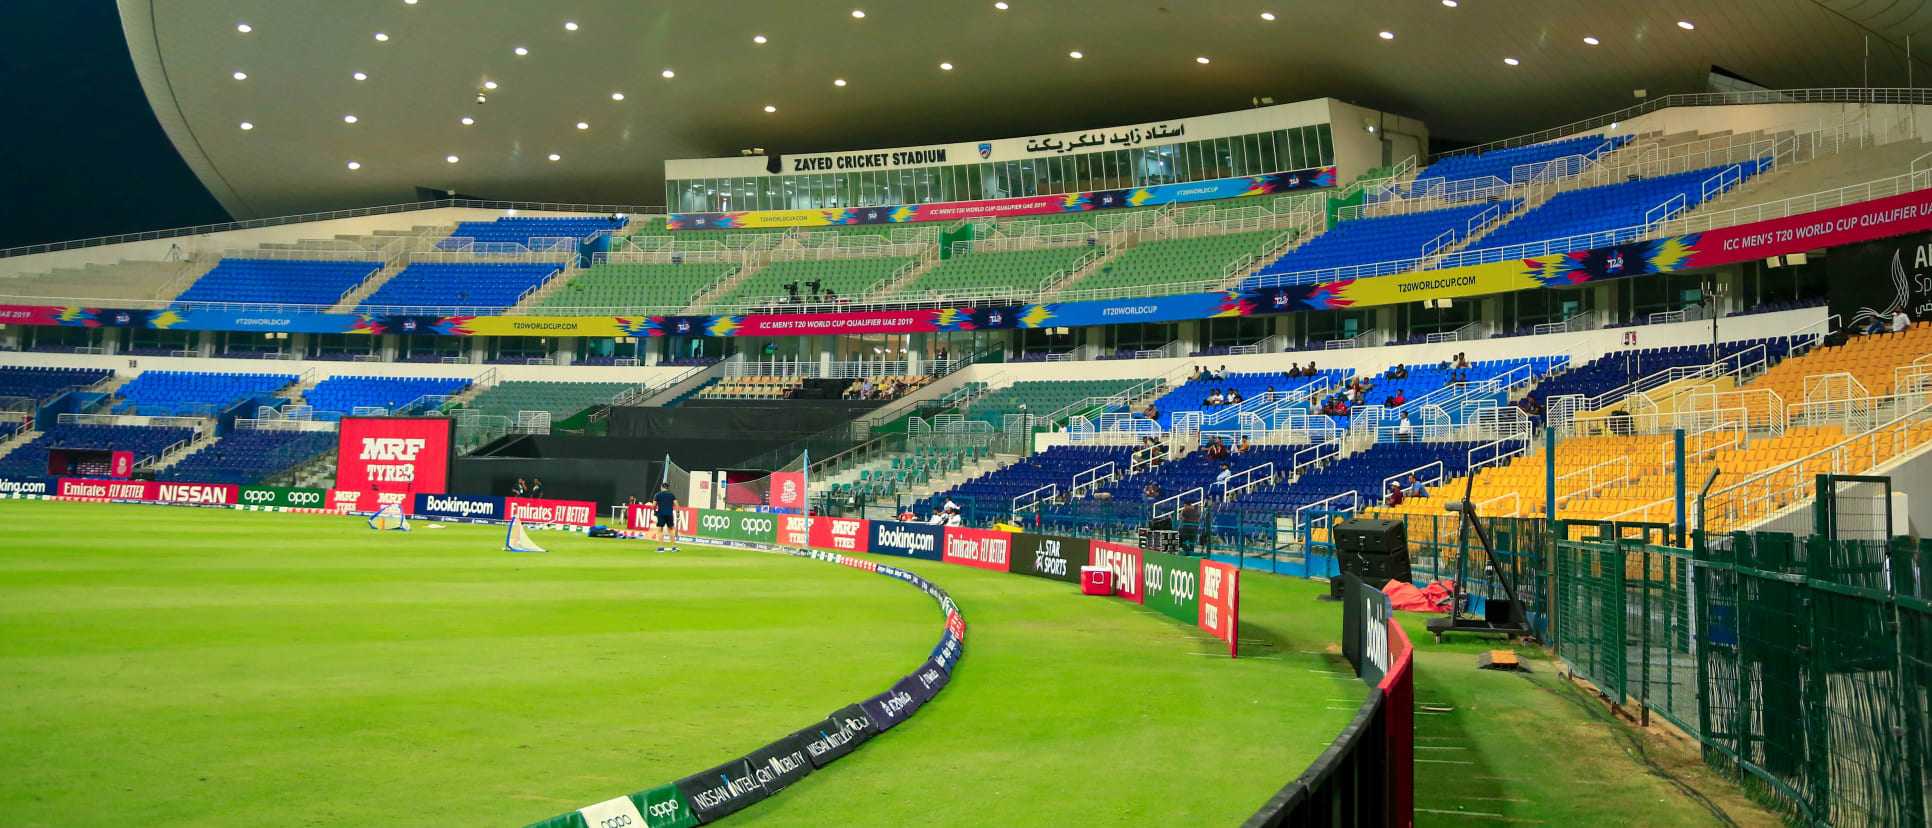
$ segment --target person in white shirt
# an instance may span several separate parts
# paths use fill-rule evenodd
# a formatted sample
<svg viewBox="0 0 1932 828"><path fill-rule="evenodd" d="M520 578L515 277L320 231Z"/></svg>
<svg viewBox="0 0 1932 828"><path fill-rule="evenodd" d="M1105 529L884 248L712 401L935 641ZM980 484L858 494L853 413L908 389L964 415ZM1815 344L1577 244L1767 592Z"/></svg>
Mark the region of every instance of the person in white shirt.
<svg viewBox="0 0 1932 828"><path fill-rule="evenodd" d="M1903 310L1899 309L1894 312L1891 320L1890 331L1894 333L1902 332L1911 324L1911 320Z"/></svg>
<svg viewBox="0 0 1932 828"><path fill-rule="evenodd" d="M951 499L948 497L943 505L943 510L950 512L957 512L960 507Z"/></svg>
<svg viewBox="0 0 1932 828"><path fill-rule="evenodd" d="M1231 477L1233 476L1228 463L1223 463L1219 472L1215 479L1215 483L1224 495Z"/></svg>
<svg viewBox="0 0 1932 828"><path fill-rule="evenodd" d="M1408 412L1404 412L1397 427L1397 437L1400 442L1409 442L1413 440L1414 430Z"/></svg>
<svg viewBox="0 0 1932 828"><path fill-rule="evenodd" d="M951 527L959 527L963 525L963 519L957 510L949 510L945 515L945 520L944 525Z"/></svg>

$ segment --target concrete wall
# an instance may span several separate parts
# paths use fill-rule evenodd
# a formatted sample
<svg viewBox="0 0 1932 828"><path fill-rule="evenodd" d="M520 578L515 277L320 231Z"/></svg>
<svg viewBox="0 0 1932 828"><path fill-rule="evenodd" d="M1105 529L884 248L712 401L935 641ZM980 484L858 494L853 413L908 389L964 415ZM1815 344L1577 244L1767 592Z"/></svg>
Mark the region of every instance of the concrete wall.
<svg viewBox="0 0 1932 828"><path fill-rule="evenodd" d="M459 377L476 378L494 369L499 381L552 381L658 383L690 369L683 367L479 365L469 364L340 362L336 361L289 361L254 359L213 359L111 355L83 355L15 352L0 352L0 366L47 366L110 369L127 378L148 370L171 371L261 373L302 373L314 369L318 380L334 376Z"/></svg>
<svg viewBox="0 0 1932 828"><path fill-rule="evenodd" d="M1905 122L1916 120L1921 131L1932 129L1932 107L1900 105L1828 104L1754 104L1730 106L1687 106L1662 109L1619 122L1614 129L1606 126L1580 131L1570 136L1591 134L1630 135L1652 132L1670 134L1692 131L1705 134L1728 130L1736 134L1757 130L1808 132L1834 127L1859 118Z"/></svg>

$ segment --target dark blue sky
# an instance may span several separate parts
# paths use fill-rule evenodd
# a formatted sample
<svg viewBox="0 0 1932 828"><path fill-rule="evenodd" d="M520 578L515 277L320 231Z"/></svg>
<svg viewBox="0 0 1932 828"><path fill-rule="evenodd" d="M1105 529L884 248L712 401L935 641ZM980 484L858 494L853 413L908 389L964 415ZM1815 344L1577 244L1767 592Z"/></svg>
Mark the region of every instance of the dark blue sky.
<svg viewBox="0 0 1932 828"><path fill-rule="evenodd" d="M8 46L0 52L0 110L9 114L0 135L0 248L29 244L224 221L230 219L184 163L154 117L134 71L113 0L0 0L0 32L8 32Z"/></svg>

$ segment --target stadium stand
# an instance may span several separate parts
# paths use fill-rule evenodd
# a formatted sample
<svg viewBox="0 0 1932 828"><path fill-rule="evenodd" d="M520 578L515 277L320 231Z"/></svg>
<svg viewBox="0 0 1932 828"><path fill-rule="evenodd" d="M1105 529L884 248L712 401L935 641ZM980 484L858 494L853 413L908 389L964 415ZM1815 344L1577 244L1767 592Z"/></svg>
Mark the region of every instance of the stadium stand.
<svg viewBox="0 0 1932 828"><path fill-rule="evenodd" d="M616 395L635 386L629 383L529 381L504 381L477 393L464 407L488 415L513 417L520 411L548 411L555 420L568 417L590 406L607 402Z"/></svg>
<svg viewBox="0 0 1932 828"><path fill-rule="evenodd" d="M154 416L213 416L234 403L254 397L266 395L297 382L293 374L258 374L158 371L146 371L122 386L116 393L124 400L115 407L115 413Z"/></svg>
<svg viewBox="0 0 1932 828"><path fill-rule="evenodd" d="M1228 278L1230 265L1245 259L1263 257L1291 241L1296 232L1288 230L1264 230L1193 238L1146 241L1125 251L1067 287L1072 290L1138 288L1177 283L1214 282Z"/></svg>
<svg viewBox="0 0 1932 828"><path fill-rule="evenodd" d="M1141 379L1104 379L1099 380L1041 381L1023 381L992 391L973 404L965 413L966 418L988 422L996 429L1003 427L1004 415L1024 413L1043 417L1084 399L1120 394L1145 381Z"/></svg>
<svg viewBox="0 0 1932 828"><path fill-rule="evenodd" d="M20 297L44 297L146 300L164 297L164 293L173 283L196 270L196 264L177 261L149 261L128 260L110 264L89 264L75 268L54 268L45 273L32 273L0 278L0 295Z"/></svg>
<svg viewBox="0 0 1932 828"><path fill-rule="evenodd" d="M514 243L528 247L532 238L568 238L582 242L600 232L616 232L624 228L628 219L607 216L601 217L568 216L564 217L501 217L489 222L469 221L459 222L451 235L438 243L439 249L454 250L463 247L467 240L477 243Z"/></svg>
<svg viewBox="0 0 1932 828"><path fill-rule="evenodd" d="M238 303L266 303L329 306L336 302L382 268L378 262L339 261L267 260L224 258L173 301L178 303L215 302Z"/></svg>
<svg viewBox="0 0 1932 828"><path fill-rule="evenodd" d="M709 303L713 305L734 305L773 300L786 295L784 286L795 281L804 283L816 280L842 298L856 300L902 269L918 260L911 257L886 257L878 258L791 260L774 262L753 274Z"/></svg>
<svg viewBox="0 0 1932 828"><path fill-rule="evenodd" d="M1410 185L1409 194L1413 197L1439 191L1454 193L1471 182L1481 186L1495 183L1508 184L1526 180L1549 162L1568 157L1597 158L1631 141L1631 136L1623 135L1606 138L1600 135L1589 135L1520 147L1494 150L1482 153L1457 155L1440 158L1417 172ZM1520 176L1515 168L1527 165L1540 165L1522 170Z"/></svg>
<svg viewBox="0 0 1932 828"><path fill-rule="evenodd" d="M49 451L55 448L132 452L137 465L156 458L170 447L193 438L195 430L191 428L117 425L77 424L56 424L42 429L41 434L0 458L0 474L39 475L48 473ZM104 468L77 470L87 474L106 474L108 469Z"/></svg>
<svg viewBox="0 0 1932 828"><path fill-rule="evenodd" d="M1807 401L1806 378L1846 375L1860 386L1855 389L1840 381L1837 387L1825 392L1839 397L1895 394L1896 370L1932 353L1932 323L1921 322L1910 326L1904 332L1854 336L1841 345L1819 347L1801 356L1784 361L1750 384L1750 388L1768 388L1777 392L1788 404Z"/></svg>
<svg viewBox="0 0 1932 828"><path fill-rule="evenodd" d="M1611 231L1623 231L1610 238L1590 241L1585 248L1635 240L1649 224L1695 208L1707 198L1714 198L1770 166L1770 159L1759 160L1562 192L1530 210L1524 211L1470 246L1469 250L1492 250L1508 246Z"/></svg>
<svg viewBox="0 0 1932 828"><path fill-rule="evenodd" d="M1072 269L1080 259L1094 252L1095 248L1086 245L1025 250L956 253L890 294L901 298L936 297L956 295L994 294L1004 291L1028 293L1041 289L1049 278Z"/></svg>
<svg viewBox="0 0 1932 828"><path fill-rule="evenodd" d="M1475 204L1404 214L1359 218L1341 222L1295 247L1242 283L1248 287L1320 281L1324 277L1310 272L1341 267L1355 267L1351 275L1366 276L1400 272L1412 266L1404 263L1465 240L1483 224L1518 208L1520 201L1511 200L1489 204ZM1384 267L1360 267L1385 263Z"/></svg>
<svg viewBox="0 0 1932 828"><path fill-rule="evenodd" d="M1193 379L1172 388L1154 401L1162 428L1171 427L1174 414L1186 411L1213 412L1226 406L1209 406L1204 402L1211 393L1219 390L1225 399L1231 392L1238 392L1244 400L1259 400L1271 389L1283 395L1306 388L1311 392L1326 386L1339 386L1352 374L1345 369L1319 369L1316 377L1289 377L1283 372L1263 373L1259 372L1227 374L1227 379Z"/></svg>
<svg viewBox="0 0 1932 828"><path fill-rule="evenodd" d="M419 263L410 265L379 288L358 306L358 312L388 306L432 307L439 306L472 309L508 308L561 271L562 266L554 263Z"/></svg>
<svg viewBox="0 0 1932 828"><path fill-rule="evenodd" d="M9 366L0 368L0 398L15 397L42 401L63 391L86 387L109 377L114 372L103 369L95 369Z"/></svg>
<svg viewBox="0 0 1932 828"><path fill-rule="evenodd" d="M569 308L681 308L689 305L693 298L738 270L740 266L730 263L692 262L688 263L648 263L598 264L570 275L566 282L536 303L535 308L549 310Z"/></svg>
<svg viewBox="0 0 1932 828"><path fill-rule="evenodd" d="M980 516L1004 516L1010 512L1013 498L1055 484L1062 490L1070 489L1075 475L1111 462L1123 470L1130 463L1131 448L1122 446L1084 446L1055 446L1004 468L976 477L933 499L941 504L949 498Z"/></svg>
<svg viewBox="0 0 1932 828"><path fill-rule="evenodd" d="M307 404L313 407L318 416L328 412L338 415L350 414L358 407L380 408L395 413L426 396L440 396L457 394L468 387L472 381L466 378L432 378L349 376L335 376L318 383L303 395Z"/></svg>
<svg viewBox="0 0 1932 828"><path fill-rule="evenodd" d="M337 447L337 434L332 431L251 430L234 431L216 441L203 446L157 474L158 479L243 485L253 485Z"/></svg>
<svg viewBox="0 0 1932 828"><path fill-rule="evenodd" d="M1379 503L1385 494L1384 481L1400 474L1405 485L1407 473L1420 469L1417 476L1435 490L1440 482L1467 471L1470 452L1478 442L1451 441L1388 442L1375 443L1358 452L1324 466L1312 467L1289 484L1246 494L1239 501L1239 508L1264 510L1275 513L1290 513L1307 506L1338 498L1337 507ZM1354 502L1348 502L1348 492L1354 492Z"/></svg>

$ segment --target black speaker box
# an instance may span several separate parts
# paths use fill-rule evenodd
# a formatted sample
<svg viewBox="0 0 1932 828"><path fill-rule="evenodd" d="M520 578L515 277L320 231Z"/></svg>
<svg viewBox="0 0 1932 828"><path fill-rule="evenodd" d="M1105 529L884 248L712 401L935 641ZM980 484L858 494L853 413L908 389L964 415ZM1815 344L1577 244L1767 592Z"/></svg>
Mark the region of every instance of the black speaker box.
<svg viewBox="0 0 1932 828"><path fill-rule="evenodd" d="M1400 521L1380 519L1354 518L1336 524L1332 531L1334 545L1338 551L1387 554L1402 553L1406 559L1407 548L1406 533L1406 524Z"/></svg>

